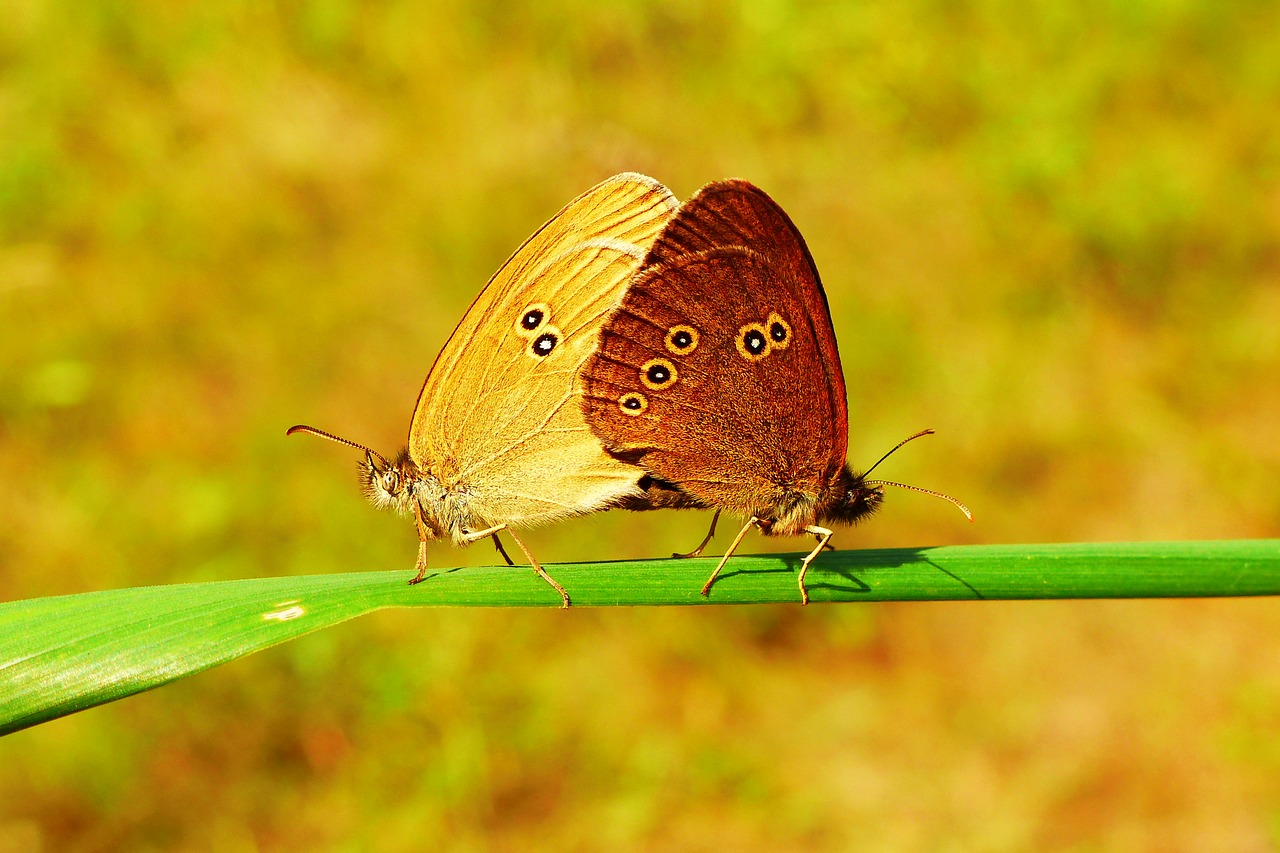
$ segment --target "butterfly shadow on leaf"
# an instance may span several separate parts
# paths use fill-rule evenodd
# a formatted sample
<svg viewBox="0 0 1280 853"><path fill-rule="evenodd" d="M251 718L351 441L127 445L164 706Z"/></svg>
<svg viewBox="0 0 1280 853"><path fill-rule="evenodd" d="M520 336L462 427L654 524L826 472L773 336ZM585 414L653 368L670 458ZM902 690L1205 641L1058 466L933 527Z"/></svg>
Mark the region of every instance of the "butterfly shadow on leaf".
<svg viewBox="0 0 1280 853"><path fill-rule="evenodd" d="M442 568L429 570L422 576L422 582L430 581L431 579L451 575L463 570L464 567L459 566L457 567Z"/></svg>
<svg viewBox="0 0 1280 853"><path fill-rule="evenodd" d="M939 583L950 587L950 582L942 582L933 572L939 573L967 590L975 600L984 600L986 596L961 576L929 559L929 547L908 548L838 551L826 553L815 560L805 581L811 593L817 590L831 590L837 593L872 593L877 586L892 584L896 586L902 585L904 574L917 575L920 579L920 589L940 593ZM785 555L788 571L798 572L803 554ZM876 573L888 571L898 576L894 579L884 578L880 584L875 584ZM843 578L843 583L830 581L832 574Z"/></svg>
<svg viewBox="0 0 1280 853"><path fill-rule="evenodd" d="M720 584L727 579L739 576L759 577L764 575L779 574L797 576L799 572L805 552L761 555L761 557L782 560L784 565L776 567L761 567L753 565L734 568L736 560L730 559L716 577L716 584ZM854 583L859 585L857 591L863 592L869 591L870 587L864 588L862 583L843 572ZM744 554L739 557L746 557L755 556ZM815 585L808 583L810 589Z"/></svg>

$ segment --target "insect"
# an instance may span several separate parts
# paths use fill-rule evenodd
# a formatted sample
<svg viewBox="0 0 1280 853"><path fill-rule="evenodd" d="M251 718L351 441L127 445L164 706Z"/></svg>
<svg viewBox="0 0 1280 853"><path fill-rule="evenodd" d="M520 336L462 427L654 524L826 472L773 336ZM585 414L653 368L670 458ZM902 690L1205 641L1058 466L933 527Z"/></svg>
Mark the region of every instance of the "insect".
<svg viewBox="0 0 1280 853"><path fill-rule="evenodd" d="M575 199L534 234L502 266L476 298L440 352L423 385L412 417L407 448L391 460L364 446L310 426L296 425L287 432L306 432L363 450L360 478L366 496L376 506L413 516L420 541L414 584L428 573L427 542L448 537L461 546L489 537L510 565L497 534L507 530L537 574L560 594L564 608L571 605L569 594L540 565L514 530L602 509L639 494L642 471L608 454L586 424L576 377L598 344L600 326L619 304L627 285L678 203L667 188L642 174L626 173L610 178Z"/></svg>
<svg viewBox="0 0 1280 853"><path fill-rule="evenodd" d="M856 474L846 461L848 422L846 391L831 317L818 272L803 238L784 211L763 191L743 180L711 182L681 206L657 239L621 304L602 329L599 350L585 363L583 404L587 422L615 458L641 466L651 477L645 497L623 504L632 509L706 507L717 511L702 549L713 534L721 510L748 518L702 590L704 596L752 526L767 535L813 535L818 545L803 559L798 580L802 601L807 604L806 570L834 535L828 523L857 523L881 506L884 486L892 485L942 497L973 518L961 502L940 493Z"/></svg>

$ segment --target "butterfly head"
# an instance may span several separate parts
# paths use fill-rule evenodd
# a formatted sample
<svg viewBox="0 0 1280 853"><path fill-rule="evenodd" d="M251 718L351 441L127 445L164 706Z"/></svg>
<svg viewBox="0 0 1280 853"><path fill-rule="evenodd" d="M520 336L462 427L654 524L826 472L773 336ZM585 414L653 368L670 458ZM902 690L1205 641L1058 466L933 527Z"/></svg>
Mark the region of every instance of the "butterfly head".
<svg viewBox="0 0 1280 853"><path fill-rule="evenodd" d="M364 451L366 457L358 465L361 486L367 498L379 509L391 509L403 514L411 514L418 489L423 480L422 472L405 449L392 461L373 450L355 442L306 425L297 425L289 429L286 433L304 432ZM430 532L436 532L429 526Z"/></svg>
<svg viewBox="0 0 1280 853"><path fill-rule="evenodd" d="M848 524L854 524L874 513L882 505L884 497L883 485L877 482L870 482L865 479L866 474L855 474L847 464L838 475L834 484L828 493L829 501L820 514L820 520Z"/></svg>
<svg viewBox="0 0 1280 853"><path fill-rule="evenodd" d="M879 479L867 479L870 473L882 462L904 445L920 437L933 434L933 430L929 429L917 433L902 441L882 457L864 473L855 475L847 464L841 472L829 492L831 502L821 515L823 519L848 523L854 523L874 512L883 502L885 486L892 486L941 498L953 504L972 522L973 516L969 509L957 499L940 492L897 482Z"/></svg>
<svg viewBox="0 0 1280 853"><path fill-rule="evenodd" d="M407 449L402 451L393 462L367 449L365 459L358 465L361 484L365 495L374 506L380 509L391 509L406 515L411 511L415 485L421 477L418 467L409 456Z"/></svg>

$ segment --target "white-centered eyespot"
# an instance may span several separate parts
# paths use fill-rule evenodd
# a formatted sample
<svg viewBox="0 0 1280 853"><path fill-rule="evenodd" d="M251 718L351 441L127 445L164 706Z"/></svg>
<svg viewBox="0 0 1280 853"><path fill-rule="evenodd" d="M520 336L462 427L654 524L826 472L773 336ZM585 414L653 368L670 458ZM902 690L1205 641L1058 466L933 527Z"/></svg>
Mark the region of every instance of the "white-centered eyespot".
<svg viewBox="0 0 1280 853"><path fill-rule="evenodd" d="M634 417L643 414L648 406L647 398L637 392L628 392L620 397L618 403L621 412L626 415Z"/></svg>
<svg viewBox="0 0 1280 853"><path fill-rule="evenodd" d="M676 325L669 330L664 341L667 350L673 354L680 355L691 353L697 348L699 341L699 334L696 329L688 325Z"/></svg>
<svg viewBox="0 0 1280 853"><path fill-rule="evenodd" d="M517 333L525 337L534 337L550 320L550 306L545 303L535 303L526 307L518 316L516 322Z"/></svg>
<svg viewBox="0 0 1280 853"><path fill-rule="evenodd" d="M750 323L740 328L735 342L738 352L749 361L760 361L770 353L771 347L767 327L759 323Z"/></svg>
<svg viewBox="0 0 1280 853"><path fill-rule="evenodd" d="M768 328L769 343L772 349L784 349L789 345L792 335L791 325L779 314L775 312L770 314L765 324Z"/></svg>
<svg viewBox="0 0 1280 853"><path fill-rule="evenodd" d="M543 323L539 334L531 340L526 348L526 354L536 359L541 360L552 354L560 344L562 338L560 330L553 326Z"/></svg>
<svg viewBox="0 0 1280 853"><path fill-rule="evenodd" d="M663 390L670 387L678 381L678 373L674 364L669 360L662 358L648 360L640 369L640 378L644 385L652 390Z"/></svg>

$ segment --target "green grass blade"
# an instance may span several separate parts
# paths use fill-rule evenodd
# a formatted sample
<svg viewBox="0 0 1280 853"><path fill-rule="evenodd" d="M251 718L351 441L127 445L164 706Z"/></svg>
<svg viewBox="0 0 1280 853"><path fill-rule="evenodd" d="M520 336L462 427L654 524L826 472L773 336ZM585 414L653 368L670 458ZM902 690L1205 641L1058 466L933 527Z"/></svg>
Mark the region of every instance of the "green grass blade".
<svg viewBox="0 0 1280 853"><path fill-rule="evenodd" d="M442 570L415 587L406 585L411 571L375 572L246 580L113 590L0 604L0 735L136 693L380 608L398 606L559 606L559 596L524 566ZM823 554L808 575L808 585L814 602L1280 595L1280 540L1206 542L977 546L851 551ZM549 565L548 569L570 592L576 606L776 603L798 603L796 575L801 554L735 557L707 600L697 593L715 564L714 558Z"/></svg>

